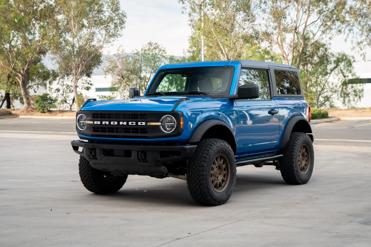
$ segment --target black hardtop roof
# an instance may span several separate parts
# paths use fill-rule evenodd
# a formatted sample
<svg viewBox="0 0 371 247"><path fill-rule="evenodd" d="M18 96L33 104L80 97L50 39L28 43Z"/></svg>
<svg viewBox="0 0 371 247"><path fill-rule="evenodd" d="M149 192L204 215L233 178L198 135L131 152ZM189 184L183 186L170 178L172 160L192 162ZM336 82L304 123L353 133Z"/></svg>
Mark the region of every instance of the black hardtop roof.
<svg viewBox="0 0 371 247"><path fill-rule="evenodd" d="M279 64L271 62L258 61L252 60L234 60L232 61L209 61L199 62L201 61L193 62L179 63L171 64L167 64L160 67L160 69L171 69L188 68L197 67L218 66L232 66L241 64L242 67L264 68L268 69L269 68L273 68L289 70L293 70L297 71L298 69L292 66L284 64Z"/></svg>
<svg viewBox="0 0 371 247"><path fill-rule="evenodd" d="M258 67L265 68L272 67L286 69L295 70L299 70L295 67L290 65L284 64L279 64L271 62L260 61L250 60L241 60L237 61L240 62L242 67Z"/></svg>

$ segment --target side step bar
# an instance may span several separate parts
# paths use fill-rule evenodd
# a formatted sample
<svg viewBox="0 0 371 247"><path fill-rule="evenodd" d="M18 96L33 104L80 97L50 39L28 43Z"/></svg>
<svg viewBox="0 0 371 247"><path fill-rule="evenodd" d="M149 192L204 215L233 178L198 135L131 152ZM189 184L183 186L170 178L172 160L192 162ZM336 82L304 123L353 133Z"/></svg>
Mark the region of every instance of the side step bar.
<svg viewBox="0 0 371 247"><path fill-rule="evenodd" d="M246 165L251 164L257 162L273 160L277 159L283 156L282 154L278 155L270 156L254 158L240 160L235 163L238 166Z"/></svg>

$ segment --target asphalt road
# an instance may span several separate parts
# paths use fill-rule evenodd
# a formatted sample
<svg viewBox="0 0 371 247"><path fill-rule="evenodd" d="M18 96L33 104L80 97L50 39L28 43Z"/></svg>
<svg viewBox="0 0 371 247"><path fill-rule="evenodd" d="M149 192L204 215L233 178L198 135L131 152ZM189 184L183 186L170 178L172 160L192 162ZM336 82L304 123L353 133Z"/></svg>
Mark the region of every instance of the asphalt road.
<svg viewBox="0 0 371 247"><path fill-rule="evenodd" d="M316 162L314 174L309 184L302 186L290 186L283 183L279 173L271 167L256 168L252 167L239 168L236 189L231 199L226 205L211 208L196 206L189 195L184 181L171 178L161 180L147 177L131 176L122 190L118 194L107 196L96 196L86 191L80 183L77 171L77 156L71 150L69 141L75 138L73 120L17 119L0 119L0 246L212 246L371 246L371 155L371 121L343 121L313 126L316 140L315 145Z"/></svg>

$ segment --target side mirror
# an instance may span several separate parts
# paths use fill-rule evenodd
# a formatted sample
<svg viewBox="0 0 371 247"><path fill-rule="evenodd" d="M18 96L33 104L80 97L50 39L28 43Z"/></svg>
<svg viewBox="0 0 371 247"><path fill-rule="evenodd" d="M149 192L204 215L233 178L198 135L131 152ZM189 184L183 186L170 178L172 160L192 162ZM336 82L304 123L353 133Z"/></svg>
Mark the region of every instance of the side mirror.
<svg viewBox="0 0 371 247"><path fill-rule="evenodd" d="M245 84L239 87L238 88L238 98L243 99L252 99L259 98L259 88L256 84L250 83L249 84Z"/></svg>
<svg viewBox="0 0 371 247"><path fill-rule="evenodd" d="M140 96L140 90L137 88L130 88L129 91L129 98L132 98Z"/></svg>

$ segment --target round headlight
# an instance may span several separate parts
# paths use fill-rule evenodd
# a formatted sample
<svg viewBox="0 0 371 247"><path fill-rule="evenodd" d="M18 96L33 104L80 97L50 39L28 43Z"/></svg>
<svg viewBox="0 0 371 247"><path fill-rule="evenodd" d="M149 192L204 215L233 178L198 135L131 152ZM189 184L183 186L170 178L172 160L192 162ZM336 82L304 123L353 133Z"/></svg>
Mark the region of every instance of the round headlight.
<svg viewBox="0 0 371 247"><path fill-rule="evenodd" d="M161 119L160 121L161 123L160 127L163 132L167 133L171 133L175 130L177 126L177 122L175 118L173 116L169 115L164 115Z"/></svg>
<svg viewBox="0 0 371 247"><path fill-rule="evenodd" d="M76 119L76 125L78 129L83 131L84 130L85 130L87 126L86 123L86 118L87 118L85 114L79 114Z"/></svg>

